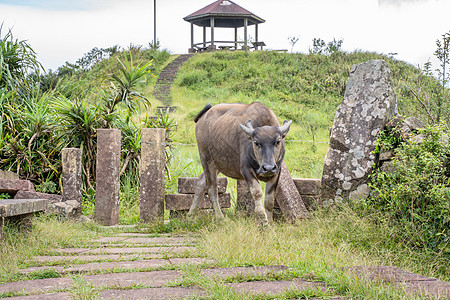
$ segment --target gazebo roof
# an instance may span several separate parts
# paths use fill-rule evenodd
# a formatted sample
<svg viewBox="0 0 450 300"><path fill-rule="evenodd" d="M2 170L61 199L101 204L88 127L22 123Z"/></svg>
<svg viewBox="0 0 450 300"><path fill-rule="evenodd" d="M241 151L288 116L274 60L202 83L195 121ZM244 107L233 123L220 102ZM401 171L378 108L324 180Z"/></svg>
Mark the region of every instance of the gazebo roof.
<svg viewBox="0 0 450 300"><path fill-rule="evenodd" d="M206 27L211 27L210 21L212 16L214 19L214 27L219 27L236 28L244 26L244 20L246 17L248 21L248 25L252 25L266 22L265 20L259 17L230 0L218 0L195 12L185 17L184 20L199 26Z"/></svg>

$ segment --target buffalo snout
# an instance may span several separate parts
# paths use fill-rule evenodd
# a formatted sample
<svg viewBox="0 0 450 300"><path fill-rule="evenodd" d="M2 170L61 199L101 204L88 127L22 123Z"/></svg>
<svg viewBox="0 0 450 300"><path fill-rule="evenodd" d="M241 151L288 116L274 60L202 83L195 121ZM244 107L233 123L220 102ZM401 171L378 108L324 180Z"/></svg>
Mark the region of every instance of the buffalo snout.
<svg viewBox="0 0 450 300"><path fill-rule="evenodd" d="M279 170L277 165L275 164L264 164L260 166L261 167L257 170L257 174L264 177L271 177L277 174L278 174Z"/></svg>

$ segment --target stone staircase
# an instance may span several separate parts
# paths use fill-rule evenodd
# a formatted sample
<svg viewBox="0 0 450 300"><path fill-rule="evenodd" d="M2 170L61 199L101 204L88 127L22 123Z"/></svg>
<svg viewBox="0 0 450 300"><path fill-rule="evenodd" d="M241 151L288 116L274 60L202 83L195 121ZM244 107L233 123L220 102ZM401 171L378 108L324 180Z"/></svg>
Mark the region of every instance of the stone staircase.
<svg viewBox="0 0 450 300"><path fill-rule="evenodd" d="M195 54L180 54L175 60L170 63L164 68L160 74L155 86L154 90L154 94L157 100L160 100L165 106L170 106L172 102L171 91L171 87L180 67L189 59Z"/></svg>
<svg viewBox="0 0 450 300"><path fill-rule="evenodd" d="M342 300L347 299L335 289L311 275L298 276L287 266L279 265L252 267L234 267L228 268L220 267L216 261L202 257L198 247L200 238L190 235L181 235L134 233L116 233L111 236L98 237L78 247L59 248L33 257L23 263L26 268L16 271L22 280L0 284L0 298L27 300L62 299L187 299L212 297L210 286L219 285L230 292L245 295L253 294L255 298L269 295L274 298L283 299L291 292L306 293L314 291L310 299L325 299ZM450 283L422 276L390 266L361 266L346 268L354 276L364 276L371 280L384 282L405 289L408 295L428 297L440 297L447 300L450 295ZM228 299L225 294L219 299Z"/></svg>

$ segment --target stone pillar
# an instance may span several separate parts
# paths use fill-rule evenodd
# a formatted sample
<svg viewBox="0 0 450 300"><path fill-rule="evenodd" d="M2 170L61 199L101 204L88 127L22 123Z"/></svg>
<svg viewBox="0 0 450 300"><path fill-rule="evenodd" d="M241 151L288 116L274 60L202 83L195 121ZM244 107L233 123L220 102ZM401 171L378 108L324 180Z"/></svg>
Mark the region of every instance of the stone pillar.
<svg viewBox="0 0 450 300"><path fill-rule="evenodd" d="M250 192L247 184L245 180L237 180L237 211L242 212L247 216L253 215L254 213L255 208L255 204Z"/></svg>
<svg viewBox="0 0 450 300"><path fill-rule="evenodd" d="M118 224L119 218L119 202L120 180L120 163L121 141L121 131L117 129L97 129L97 155L96 178L96 190L95 213L95 219L103 225L114 225Z"/></svg>
<svg viewBox="0 0 450 300"><path fill-rule="evenodd" d="M309 218L309 214L298 191L294 182L290 175L289 171L284 161L283 161L281 165L280 174L276 191L275 193L276 201L280 209L283 216L286 220L291 222L296 220Z"/></svg>
<svg viewBox="0 0 450 300"><path fill-rule="evenodd" d="M324 161L322 181L322 196L323 204L330 204L350 199L356 201L369 195L368 178L372 171L372 166L376 163L374 151L376 147L375 143L378 135L392 117L396 115L397 108L396 97L391 81L391 73L387 63L382 60L371 60L364 63L352 66L343 100L337 109L330 135L330 142L329 149Z"/></svg>
<svg viewBox="0 0 450 300"><path fill-rule="evenodd" d="M140 178L140 218L144 221L150 221L156 218L163 218L164 214L164 205L165 189L164 185L165 167L165 130L161 128L143 128L141 134L141 155Z"/></svg>
<svg viewBox="0 0 450 300"><path fill-rule="evenodd" d="M77 148L64 148L61 153L62 155L62 181L63 185L62 196L63 196L62 201L74 200L78 202L81 208L76 212L77 216L81 215L82 211L82 196L81 192L82 188L82 172L81 168L82 160L82 153L81 149Z"/></svg>

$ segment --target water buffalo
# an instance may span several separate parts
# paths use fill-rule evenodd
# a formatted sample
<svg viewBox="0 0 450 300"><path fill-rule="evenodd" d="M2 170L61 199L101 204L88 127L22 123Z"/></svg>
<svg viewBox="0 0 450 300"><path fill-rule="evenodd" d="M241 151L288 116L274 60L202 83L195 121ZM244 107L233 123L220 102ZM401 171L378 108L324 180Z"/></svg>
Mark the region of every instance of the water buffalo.
<svg viewBox="0 0 450 300"><path fill-rule="evenodd" d="M284 144L285 137L289 130L292 121L285 121L281 127L274 113L264 105L260 103L251 104L220 104L213 106L209 103L195 118L196 126L195 130L199 153L204 172L200 175L194 199L189 211L188 215L192 216L197 212L199 205L207 191L214 208L216 218L224 218L218 201L217 176L219 172L234 179L243 179L247 182L250 192L255 203L255 214L264 226L271 220L275 197L275 190L277 185L281 165L285 151ZM258 180L267 182L265 196L264 209L262 203L262 189Z"/></svg>

